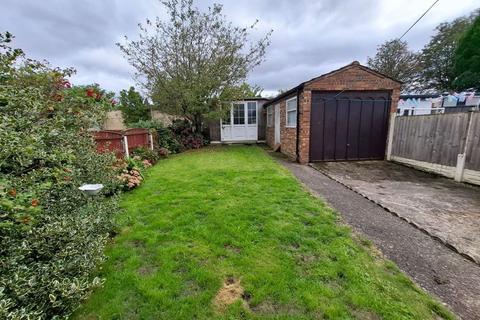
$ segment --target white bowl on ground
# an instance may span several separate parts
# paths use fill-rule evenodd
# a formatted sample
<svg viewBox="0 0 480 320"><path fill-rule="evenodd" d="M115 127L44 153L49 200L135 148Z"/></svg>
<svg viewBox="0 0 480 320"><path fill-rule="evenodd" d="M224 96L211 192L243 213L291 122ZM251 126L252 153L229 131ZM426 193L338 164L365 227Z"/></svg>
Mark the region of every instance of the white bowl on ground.
<svg viewBox="0 0 480 320"><path fill-rule="evenodd" d="M89 195L95 195L99 193L103 188L104 187L103 184L84 184L78 188L80 190Z"/></svg>

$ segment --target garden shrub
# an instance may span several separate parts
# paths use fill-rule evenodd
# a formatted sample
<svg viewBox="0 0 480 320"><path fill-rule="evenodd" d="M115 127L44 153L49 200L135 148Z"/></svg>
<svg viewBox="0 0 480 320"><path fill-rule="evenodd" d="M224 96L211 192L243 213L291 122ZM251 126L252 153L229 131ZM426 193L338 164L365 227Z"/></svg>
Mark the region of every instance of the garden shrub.
<svg viewBox="0 0 480 320"><path fill-rule="evenodd" d="M130 190L139 186L142 182L144 178L143 177L142 172L153 164L147 159L142 159L140 156L136 155L128 158L117 161L117 163L115 167L118 171L118 178L122 185L124 190Z"/></svg>
<svg viewBox="0 0 480 320"><path fill-rule="evenodd" d="M72 87L66 79L74 71L54 69L43 63L25 59L21 50L10 48L11 34L0 34L0 116L2 123L0 127L0 276L0 319L54 319L67 317L89 293L96 286L101 284L102 280L94 277L95 269L104 258L103 250L110 233L114 230L111 217L117 210L115 191L120 185L114 165L116 158L111 153L97 154L89 129L97 127L112 104L110 97L94 86L82 88ZM103 183L105 187L102 194L94 197L87 196L77 189L82 183Z"/></svg>
<svg viewBox="0 0 480 320"><path fill-rule="evenodd" d="M157 128L164 127L164 125L160 122L156 120L139 120L139 121L129 124L128 128L138 128L151 129L156 130Z"/></svg>
<svg viewBox="0 0 480 320"><path fill-rule="evenodd" d="M184 147L175 135L173 131L169 128L162 127L156 129L158 144L159 148L163 148L167 149L170 153L174 154L182 152L185 148Z"/></svg>
<svg viewBox="0 0 480 320"><path fill-rule="evenodd" d="M143 160L147 160L152 164L156 163L160 158L161 156L159 152L158 148L155 148L158 150L151 150L150 148L142 147L138 147L133 150L130 154L131 157L138 157Z"/></svg>
<svg viewBox="0 0 480 320"><path fill-rule="evenodd" d="M155 147L159 149L159 153L163 155L171 153L175 154L183 151L184 149L183 145L179 142L175 136L174 132L169 127L165 127L162 123L154 120L142 120L144 121L139 121L131 125L132 128L141 128L150 129L154 135ZM164 149L168 150L166 153Z"/></svg>
<svg viewBox="0 0 480 320"><path fill-rule="evenodd" d="M122 183L124 187L124 189L129 190L135 188L139 186L143 180L143 176L141 174L140 170L136 168L131 168L133 169L127 169L123 170L119 176L119 178Z"/></svg>
<svg viewBox="0 0 480 320"><path fill-rule="evenodd" d="M184 149L197 149L202 147L209 143L202 134L198 132L195 132L194 128L191 122L185 119L178 119L173 121L169 128L173 132L174 136Z"/></svg>
<svg viewBox="0 0 480 320"><path fill-rule="evenodd" d="M159 148L158 149L158 154L160 158L166 158L170 153L170 152L167 148L161 147Z"/></svg>
<svg viewBox="0 0 480 320"><path fill-rule="evenodd" d="M153 120L146 120L140 121L131 125L132 128L140 128L153 129L156 133L155 139L157 142L157 147L167 149L169 153L178 153L190 149L198 149L208 144L208 141L203 134L196 132L191 122L185 119L175 119L170 126L166 127L160 122Z"/></svg>

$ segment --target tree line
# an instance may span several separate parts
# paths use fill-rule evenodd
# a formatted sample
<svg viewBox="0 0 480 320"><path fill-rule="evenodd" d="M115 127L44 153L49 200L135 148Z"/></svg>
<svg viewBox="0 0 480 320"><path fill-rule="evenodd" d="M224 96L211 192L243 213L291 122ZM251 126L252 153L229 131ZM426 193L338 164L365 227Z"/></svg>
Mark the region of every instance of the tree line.
<svg viewBox="0 0 480 320"><path fill-rule="evenodd" d="M480 90L480 8L469 15L458 18L450 22L443 22L436 27L433 35L424 48L417 52L410 49L407 42L400 39L392 39L378 46L376 55L367 59L368 66L384 74L404 82L403 92L432 92L461 91L472 88Z"/></svg>
<svg viewBox="0 0 480 320"><path fill-rule="evenodd" d="M156 18L139 24L139 33L137 38L132 40L126 37L124 43L116 43L128 61L136 70L136 79L141 88L148 93L149 98L154 105L165 113L182 116L190 121L198 133L204 129L205 120L223 117L230 108L230 102L243 98L248 94L255 94L255 89L245 84L249 72L264 61L266 50L270 42L270 32L252 41L250 34L255 28L258 21L254 21L251 25L243 27L236 26L226 19L221 4L214 4L203 12L195 6L193 0L171 0L162 2L167 14L167 19Z"/></svg>
<svg viewBox="0 0 480 320"><path fill-rule="evenodd" d="M230 102L247 97L259 97L262 89L246 84L248 74L264 61L272 30L252 40L252 34L258 22L254 21L252 25L243 27L233 25L224 15L220 4L216 4L204 11L199 10L192 0L170 0L162 2L167 12L167 19L147 20L139 26L139 35L134 39L125 38L124 42L117 44L127 60L136 70L136 79L140 89L149 97L146 101L134 88L120 92L120 103L127 125L150 118L150 110L154 108L166 113L180 116L191 122L198 133L203 131L208 119L220 119L230 111ZM404 82L403 92L429 92L460 91L470 88L480 89L480 8L471 14L437 26L429 42L419 51L410 50L407 42L400 39L389 40L379 46L376 55L367 59L368 66L384 74Z"/></svg>

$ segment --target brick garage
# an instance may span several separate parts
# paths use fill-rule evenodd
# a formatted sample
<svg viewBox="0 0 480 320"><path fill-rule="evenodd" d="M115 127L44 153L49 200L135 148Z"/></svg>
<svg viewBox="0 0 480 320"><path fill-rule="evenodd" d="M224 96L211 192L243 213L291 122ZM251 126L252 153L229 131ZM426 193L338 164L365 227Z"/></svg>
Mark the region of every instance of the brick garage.
<svg viewBox="0 0 480 320"><path fill-rule="evenodd" d="M361 65L355 61L349 65L307 81L281 94L264 105L267 113L266 142L272 148L280 147L281 152L301 163L316 161L325 161L378 159L384 157L387 143L388 125L391 113L396 111L401 87L401 83Z"/></svg>

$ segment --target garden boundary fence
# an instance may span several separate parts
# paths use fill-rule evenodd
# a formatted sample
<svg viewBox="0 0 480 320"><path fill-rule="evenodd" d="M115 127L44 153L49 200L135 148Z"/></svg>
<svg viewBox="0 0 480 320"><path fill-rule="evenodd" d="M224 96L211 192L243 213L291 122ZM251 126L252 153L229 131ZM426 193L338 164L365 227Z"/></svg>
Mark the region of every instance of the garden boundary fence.
<svg viewBox="0 0 480 320"><path fill-rule="evenodd" d="M404 116L393 116L391 128L391 135L389 147L387 153L387 159L405 164L453 178L457 181L463 181L480 185L480 112L461 112L457 113L450 113L430 115Z"/></svg>
<svg viewBox="0 0 480 320"><path fill-rule="evenodd" d="M153 150L153 137L149 130L141 128L131 128L133 129L121 130L107 130L95 131L93 135L96 143L98 152L114 152L117 158L129 157L131 151L139 147L149 148Z"/></svg>

